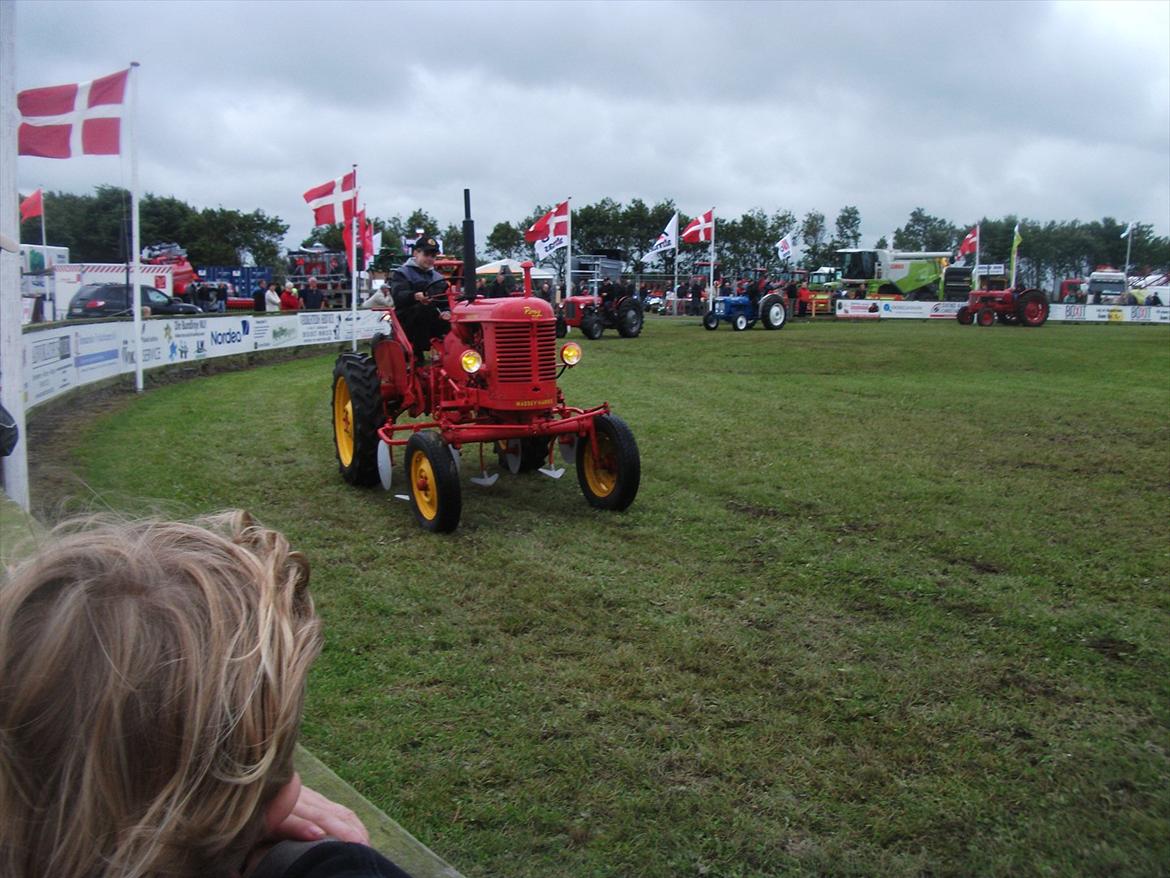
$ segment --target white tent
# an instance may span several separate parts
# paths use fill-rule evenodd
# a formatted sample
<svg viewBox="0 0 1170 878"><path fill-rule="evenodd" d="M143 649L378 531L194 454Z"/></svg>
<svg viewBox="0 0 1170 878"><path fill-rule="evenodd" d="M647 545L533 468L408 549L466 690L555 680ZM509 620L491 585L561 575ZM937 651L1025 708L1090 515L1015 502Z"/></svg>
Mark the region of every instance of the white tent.
<svg viewBox="0 0 1170 878"><path fill-rule="evenodd" d="M507 266L519 285L523 283L523 272L520 261L512 259L504 259L488 263L476 269L476 276L495 276L503 266ZM531 271L531 275L534 281L539 280L554 280L557 276L555 272L549 269L534 265Z"/></svg>

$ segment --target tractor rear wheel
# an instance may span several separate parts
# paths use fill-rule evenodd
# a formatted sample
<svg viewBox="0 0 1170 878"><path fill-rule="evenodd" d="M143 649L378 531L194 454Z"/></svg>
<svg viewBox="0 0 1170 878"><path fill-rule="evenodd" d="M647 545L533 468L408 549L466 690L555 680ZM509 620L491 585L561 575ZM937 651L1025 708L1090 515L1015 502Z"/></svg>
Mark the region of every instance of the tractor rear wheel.
<svg viewBox="0 0 1170 878"><path fill-rule="evenodd" d="M962 306L958 311L956 315L957 322L962 325L971 325L974 320L974 316L968 306Z"/></svg>
<svg viewBox="0 0 1170 878"><path fill-rule="evenodd" d="M644 316L642 311L634 301L627 297L618 303L616 310L616 324L620 336L626 338L637 337L643 329Z"/></svg>
<svg viewBox="0 0 1170 878"><path fill-rule="evenodd" d="M1030 327L1042 326L1047 320L1049 313L1049 304L1043 293L1033 290L1022 293L1019 299L1017 309L1017 316L1022 325Z"/></svg>
<svg viewBox="0 0 1170 878"><path fill-rule="evenodd" d="M578 481L587 502L595 508L617 511L626 509L634 500L640 483L640 458L637 444L629 427L617 415L599 415L594 421L597 450L596 457L591 443L585 437L579 441L576 456Z"/></svg>
<svg viewBox="0 0 1170 878"><path fill-rule="evenodd" d="M760 317L766 330L774 330L781 329L786 325L787 313L781 297L773 294L764 297L760 306Z"/></svg>
<svg viewBox="0 0 1170 878"><path fill-rule="evenodd" d="M591 309L582 314L580 326L582 333L587 339L594 340L599 339L603 332L604 328L601 316Z"/></svg>
<svg viewBox="0 0 1170 878"><path fill-rule="evenodd" d="M703 327L707 330L715 330L718 328L719 318L713 310L705 313L702 322Z"/></svg>
<svg viewBox="0 0 1170 878"><path fill-rule="evenodd" d="M347 483L358 486L369 487L379 483L377 456L380 442L377 432L385 418L380 392L380 382L373 359L367 355L355 353L344 353L338 357L334 367L331 406L334 445L341 475Z"/></svg>
<svg viewBox="0 0 1170 878"><path fill-rule="evenodd" d="M986 327L992 326L995 321L995 311L990 307L985 307L980 309L976 318L979 326Z"/></svg>
<svg viewBox="0 0 1170 878"><path fill-rule="evenodd" d="M461 514L461 490L456 463L447 445L436 432L425 431L412 434L406 446L405 467L411 505L419 525L428 531L444 533L453 531L458 525Z"/></svg>
<svg viewBox="0 0 1170 878"><path fill-rule="evenodd" d="M732 321L732 328L736 331L743 331L749 328L748 318L742 314L737 314Z"/></svg>

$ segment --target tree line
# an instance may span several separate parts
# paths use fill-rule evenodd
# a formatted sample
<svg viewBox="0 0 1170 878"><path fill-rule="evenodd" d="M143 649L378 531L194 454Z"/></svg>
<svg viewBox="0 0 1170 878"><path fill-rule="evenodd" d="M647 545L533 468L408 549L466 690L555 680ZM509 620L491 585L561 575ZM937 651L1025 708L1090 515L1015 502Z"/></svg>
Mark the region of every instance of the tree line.
<svg viewBox="0 0 1170 878"><path fill-rule="evenodd" d="M1024 285L1046 287L1064 277L1083 276L1098 265L1124 266L1127 241L1120 237L1126 225L1108 216L1100 220L1042 221L1008 215L997 219L981 218L959 223L931 215L918 206L893 234L892 247L898 250L955 252L965 233L978 223L981 228L981 262L1008 263L1015 226L1019 222L1022 238L1019 271ZM142 245L173 241L184 247L195 265L236 265L248 254L257 265L282 269L282 242L289 225L259 209L247 212L220 207L199 210L176 198L147 194L140 203ZM836 249L861 246L861 214L856 206L846 205L839 210L831 226L823 213L811 210L799 219L791 210L752 209L735 218L717 216L716 257L727 274L781 267L775 244L791 233L799 266L809 270L838 263ZM674 272L673 254L664 254L656 264L644 265L641 261L677 209L673 199L650 204L637 197L624 204L607 197L594 203L573 206L573 253L619 252L629 273ZM48 241L70 247L71 258L80 262L121 262L127 257L129 195L120 187L100 186L91 196L48 191L44 197ZM371 217L375 230L383 233L383 245L371 267L385 271L402 262L401 237L413 237L419 230L442 239L446 253L462 255L462 228L454 224L443 226L422 207L405 216ZM553 205L536 205L526 217L497 223L485 234L477 230L479 261L502 258L533 259L533 246L524 241L524 231ZM1136 274L1170 270L1170 238L1155 236L1151 224L1135 223L1132 232L1131 266ZM301 246L322 245L331 250L342 251L342 225L316 227ZM681 245L679 274L695 271L695 263L708 259L707 246ZM21 241L40 241L39 218L23 223ZM692 217L680 212L679 234ZM883 236L873 245L884 250L891 243Z"/></svg>
<svg viewBox="0 0 1170 878"><path fill-rule="evenodd" d="M189 259L195 265L238 265L250 257L258 266L276 266L281 260L282 241L289 228L279 217L267 215L262 209L246 212L218 207L199 210L176 198L146 194L139 204L141 245L174 242L185 248ZM94 194L81 195L62 192L45 192L43 196L46 240L49 245L69 247L71 261L79 262L117 263L126 261L130 253L130 200L128 190L113 186L98 186ZM41 242L41 218L34 217L21 224L21 241L26 244Z"/></svg>

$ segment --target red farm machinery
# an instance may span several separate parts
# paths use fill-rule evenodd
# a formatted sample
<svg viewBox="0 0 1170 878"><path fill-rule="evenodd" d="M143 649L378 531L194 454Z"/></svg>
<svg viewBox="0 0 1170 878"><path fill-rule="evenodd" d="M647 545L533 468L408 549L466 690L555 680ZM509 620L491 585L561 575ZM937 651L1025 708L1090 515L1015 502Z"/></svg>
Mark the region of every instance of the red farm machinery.
<svg viewBox="0 0 1170 878"><path fill-rule="evenodd" d="M975 323L981 326L991 326L997 321L1004 324L1037 327L1045 323L1049 314L1049 303L1044 293L1036 289L1009 289L1004 285L998 284L993 280L989 282L984 279L980 288L970 292L967 304L959 309L956 316L959 323L966 326Z"/></svg>
<svg viewBox="0 0 1170 878"><path fill-rule="evenodd" d="M557 378L581 359L581 347L570 341L557 351L556 318L551 304L531 293L531 263L524 263L524 290L507 298L476 298L473 271L463 271L463 266L474 266L474 226L470 216L470 194L465 190L464 251L462 265L436 266L451 278L462 277L462 296L445 280L437 281L426 295L450 311L451 332L433 342L426 358L417 357L393 308L383 311L369 353L344 353L337 359L333 373L331 410L335 450L341 475L351 485L392 487L397 459L403 463L407 495L419 526L434 532L452 532L458 525L462 512L461 454L470 444L479 446L479 474L470 481L488 487L499 477L486 471L485 445L512 474L537 470L556 479L565 471L556 465L557 455L576 468L580 488L591 507L622 511L634 501L640 482L640 457L632 431L605 403L588 409L567 405Z"/></svg>

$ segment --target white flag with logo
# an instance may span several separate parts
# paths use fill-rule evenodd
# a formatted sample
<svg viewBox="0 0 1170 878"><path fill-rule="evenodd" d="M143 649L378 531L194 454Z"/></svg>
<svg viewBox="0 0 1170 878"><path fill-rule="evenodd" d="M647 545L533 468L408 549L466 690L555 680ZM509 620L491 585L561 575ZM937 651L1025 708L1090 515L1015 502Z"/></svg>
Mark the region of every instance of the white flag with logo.
<svg viewBox="0 0 1170 878"><path fill-rule="evenodd" d="M652 262L658 254L668 250L677 250L678 223L679 215L677 211L651 248L641 260L644 263Z"/></svg>
<svg viewBox="0 0 1170 878"><path fill-rule="evenodd" d="M778 255L781 261L786 261L792 258L793 252L793 232L790 232L782 238L776 245Z"/></svg>
<svg viewBox="0 0 1170 878"><path fill-rule="evenodd" d="M552 253L569 245L570 222L569 204L567 199L537 220L525 233L525 240L533 244L538 260L544 260Z"/></svg>
<svg viewBox="0 0 1170 878"><path fill-rule="evenodd" d="M1120 236L1121 239L1125 239L1131 234L1134 224L1133 222L1130 222Z"/></svg>

